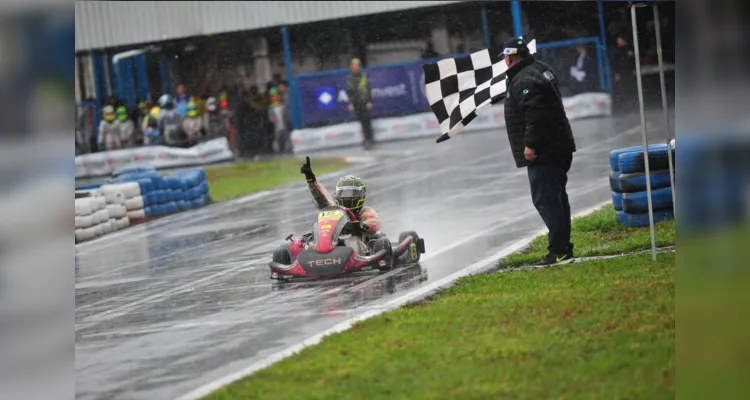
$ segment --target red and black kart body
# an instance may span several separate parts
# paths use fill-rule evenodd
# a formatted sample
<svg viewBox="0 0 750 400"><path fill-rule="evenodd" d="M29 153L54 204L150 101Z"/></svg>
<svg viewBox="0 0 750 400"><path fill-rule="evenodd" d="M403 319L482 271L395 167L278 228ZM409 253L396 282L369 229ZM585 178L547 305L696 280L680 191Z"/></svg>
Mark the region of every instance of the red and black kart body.
<svg viewBox="0 0 750 400"><path fill-rule="evenodd" d="M397 243L392 243L382 234L376 235L366 241L367 249L366 254L359 254L343 242L350 235L361 235L359 223L351 210L338 206L330 206L320 210L313 231L299 238L287 237L288 242L274 252L273 259L269 264L272 273L270 278L284 281L299 278L322 278L338 276L352 272L374 270L388 271L396 267L418 264L421 254L425 253L424 242L414 231L402 232Z"/></svg>

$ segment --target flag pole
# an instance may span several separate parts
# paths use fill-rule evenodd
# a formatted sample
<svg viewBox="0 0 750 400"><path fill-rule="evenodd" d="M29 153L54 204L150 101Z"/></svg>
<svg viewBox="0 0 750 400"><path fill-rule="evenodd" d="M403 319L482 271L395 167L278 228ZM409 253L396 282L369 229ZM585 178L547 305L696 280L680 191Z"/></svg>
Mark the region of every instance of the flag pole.
<svg viewBox="0 0 750 400"><path fill-rule="evenodd" d="M647 192L648 211L649 217L649 223L651 239L651 248L652 260L656 261L656 253L655 236L652 195L650 176L650 167L648 149L648 137L645 118L642 78L641 74L639 45L636 12L636 7L641 6L636 4L631 4L630 8L633 33L633 43L635 55L635 60L639 101L640 111L640 117L642 136L644 151L644 157Z"/></svg>

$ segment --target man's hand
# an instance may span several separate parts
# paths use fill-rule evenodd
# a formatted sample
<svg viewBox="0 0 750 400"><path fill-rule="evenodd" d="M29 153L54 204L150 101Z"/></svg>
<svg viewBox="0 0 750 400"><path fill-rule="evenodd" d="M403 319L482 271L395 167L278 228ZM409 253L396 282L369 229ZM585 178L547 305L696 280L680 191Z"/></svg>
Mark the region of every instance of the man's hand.
<svg viewBox="0 0 750 400"><path fill-rule="evenodd" d="M369 110L371 110L373 106L371 102L369 102L366 104L366 108Z"/></svg>
<svg viewBox="0 0 750 400"><path fill-rule="evenodd" d="M302 174L304 174L306 178L307 182L315 182L316 178L312 170L309 157L310 156L306 157L306 163L302 165L300 170Z"/></svg>
<svg viewBox="0 0 750 400"><path fill-rule="evenodd" d="M524 155L527 161L532 161L537 158L537 155L536 155L534 150L529 148L530 147L525 147L524 151Z"/></svg>
<svg viewBox="0 0 750 400"><path fill-rule="evenodd" d="M354 106L351 104L348 105L348 110L351 112L355 111L354 110Z"/></svg>

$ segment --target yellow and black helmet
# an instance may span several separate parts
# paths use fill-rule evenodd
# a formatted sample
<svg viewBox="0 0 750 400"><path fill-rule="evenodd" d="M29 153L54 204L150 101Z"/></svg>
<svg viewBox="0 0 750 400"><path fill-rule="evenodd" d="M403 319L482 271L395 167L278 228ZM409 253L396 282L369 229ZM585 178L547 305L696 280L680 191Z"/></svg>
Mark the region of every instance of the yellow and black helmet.
<svg viewBox="0 0 750 400"><path fill-rule="evenodd" d="M363 181L358 177L352 175L348 175L339 179L336 185L334 197L336 204L347 208L356 213L360 211L364 204L366 197L366 187Z"/></svg>

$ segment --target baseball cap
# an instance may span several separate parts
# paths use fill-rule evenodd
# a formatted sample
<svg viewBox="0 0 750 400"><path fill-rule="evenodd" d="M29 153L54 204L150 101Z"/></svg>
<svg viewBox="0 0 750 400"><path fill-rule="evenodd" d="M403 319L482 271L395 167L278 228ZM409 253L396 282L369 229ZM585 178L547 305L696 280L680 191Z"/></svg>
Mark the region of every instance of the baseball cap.
<svg viewBox="0 0 750 400"><path fill-rule="evenodd" d="M503 48L502 55L510 55L514 54L527 55L529 52L526 41L521 37L516 37L508 40L503 44Z"/></svg>

